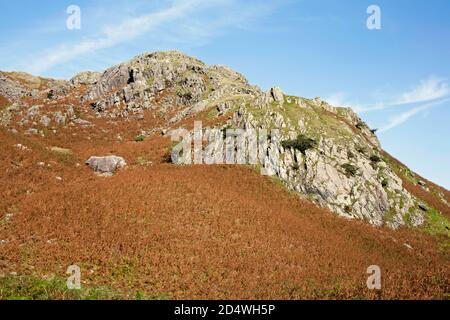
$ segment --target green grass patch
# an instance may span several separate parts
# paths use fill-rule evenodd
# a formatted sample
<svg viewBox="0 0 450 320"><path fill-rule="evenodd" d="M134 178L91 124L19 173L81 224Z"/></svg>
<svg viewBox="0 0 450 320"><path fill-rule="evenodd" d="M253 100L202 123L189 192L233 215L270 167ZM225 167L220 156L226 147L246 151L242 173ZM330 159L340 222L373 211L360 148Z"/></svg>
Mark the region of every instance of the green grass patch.
<svg viewBox="0 0 450 320"><path fill-rule="evenodd" d="M312 138L318 141L322 136L333 139L342 143L348 143L354 136L353 132L334 115L328 112L322 108L317 106L310 100L298 97L289 96L285 96L285 102L281 105L275 102L269 104L261 109L250 104L246 105L247 110L251 112L257 121L266 121L271 118L267 116L274 112L281 114L287 124L289 123L294 127L298 127L300 119L306 125L307 135ZM267 129L279 129L283 131L290 130L287 128L279 128L272 122Z"/></svg>
<svg viewBox="0 0 450 320"><path fill-rule="evenodd" d="M141 291L134 292L125 294L116 290L104 287L87 287L82 285L81 290L68 290L66 280L61 278L43 279L33 276L20 276L8 275L6 276L0 276L0 300L117 300L124 299L147 300L170 300L172 295L165 293L148 293ZM129 270L120 270L126 274Z"/></svg>
<svg viewBox="0 0 450 320"><path fill-rule="evenodd" d="M382 160L389 164L396 174L400 175L402 177L406 180L414 185L418 185L419 180L416 176L410 169L399 164L395 161L389 161L391 160L387 157L383 157Z"/></svg>
<svg viewBox="0 0 450 320"><path fill-rule="evenodd" d="M427 223L425 227L425 231L430 234L436 236L445 236L450 239L450 220L443 215L437 210L430 206L427 206L428 210L426 216Z"/></svg>
<svg viewBox="0 0 450 320"><path fill-rule="evenodd" d="M79 290L69 290L65 280L58 278L47 280L31 276L15 276L9 275L4 277L0 277L0 300L106 300L119 299L120 295L111 290L103 288L83 288Z"/></svg>

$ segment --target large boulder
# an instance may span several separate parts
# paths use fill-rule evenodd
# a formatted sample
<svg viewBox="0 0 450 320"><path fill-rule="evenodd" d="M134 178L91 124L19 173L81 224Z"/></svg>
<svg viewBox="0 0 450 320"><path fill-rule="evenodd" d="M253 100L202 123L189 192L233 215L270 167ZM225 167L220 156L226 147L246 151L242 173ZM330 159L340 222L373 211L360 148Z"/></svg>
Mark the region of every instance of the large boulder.
<svg viewBox="0 0 450 320"><path fill-rule="evenodd" d="M122 168L126 166L126 160L121 157L115 156L107 156L101 157L93 156L89 158L85 163L96 172L98 173L112 175L110 174L114 174L116 170Z"/></svg>

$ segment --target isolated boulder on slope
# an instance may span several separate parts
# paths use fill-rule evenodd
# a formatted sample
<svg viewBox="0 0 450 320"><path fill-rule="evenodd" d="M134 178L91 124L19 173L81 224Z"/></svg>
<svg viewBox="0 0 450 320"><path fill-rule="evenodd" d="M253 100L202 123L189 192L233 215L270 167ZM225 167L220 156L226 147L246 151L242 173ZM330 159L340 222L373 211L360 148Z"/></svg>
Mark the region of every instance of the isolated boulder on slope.
<svg viewBox="0 0 450 320"><path fill-rule="evenodd" d="M116 156L106 156L102 157L92 156L86 161L86 165L93 169L95 172L103 174L115 174L116 170L122 168L126 166L126 162L124 158Z"/></svg>

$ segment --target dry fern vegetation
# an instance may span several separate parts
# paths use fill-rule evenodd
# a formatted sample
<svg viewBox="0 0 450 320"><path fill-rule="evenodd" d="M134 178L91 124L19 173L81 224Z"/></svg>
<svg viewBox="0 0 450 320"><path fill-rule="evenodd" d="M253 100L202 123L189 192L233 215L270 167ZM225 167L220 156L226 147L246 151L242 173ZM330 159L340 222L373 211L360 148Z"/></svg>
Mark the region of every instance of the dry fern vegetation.
<svg viewBox="0 0 450 320"><path fill-rule="evenodd" d="M5 107L10 105L10 102L4 97L0 95L0 108Z"/></svg>

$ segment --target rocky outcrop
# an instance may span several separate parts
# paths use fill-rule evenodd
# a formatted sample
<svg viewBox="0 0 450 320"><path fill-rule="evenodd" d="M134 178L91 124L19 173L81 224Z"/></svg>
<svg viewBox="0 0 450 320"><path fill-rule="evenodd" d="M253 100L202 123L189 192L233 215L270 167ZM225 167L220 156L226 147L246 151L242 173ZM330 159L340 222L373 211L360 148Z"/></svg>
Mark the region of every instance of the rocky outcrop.
<svg viewBox="0 0 450 320"><path fill-rule="evenodd" d="M368 126L349 109L344 120L335 108L317 98L310 100L293 97L286 97L282 104L274 103L276 94L271 90L253 102L258 105L242 108L236 112L227 125L233 127L242 128L267 129L274 128L278 129L268 142L268 149L263 165L265 171L275 175L291 190L344 217L361 219L377 226L388 225L394 229L406 224L417 226L425 221L417 201L402 185L402 181L391 169L388 162L380 156L381 150L375 135L364 130ZM300 133L316 142L315 146L303 151L287 146L283 142L295 140ZM266 101L269 93L273 100ZM265 110L262 114L253 110ZM362 129L356 127L358 123Z"/></svg>
<svg viewBox="0 0 450 320"><path fill-rule="evenodd" d="M208 107L226 97L259 93L259 89L249 85L246 79L238 73L228 68L221 66L209 66L198 60L175 51L169 52L160 52L141 55L127 62L111 68L105 71L81 99L83 102L88 101L92 103L92 108L98 112L97 116L118 117L127 117L134 114L139 114L146 109L157 109L164 113L174 109L181 109L174 118L180 119L188 115L202 111Z"/></svg>
<svg viewBox="0 0 450 320"><path fill-rule="evenodd" d="M224 133L225 129L267 129L270 133L264 144L266 151L261 163L264 174L275 175L291 190L323 207L327 208L339 215L347 218L364 220L375 226L387 225L394 229L405 225L418 226L424 222L423 207L402 185L402 181L393 171L388 160L382 156L382 151L374 133L368 129L367 125L350 110L340 110L317 98L311 100L284 95L281 90L273 88L257 96L250 95L232 115L230 120L220 128L204 130L203 137L206 144L203 153L205 164L226 163L226 154L234 150L228 150ZM299 136L312 144L303 150ZM238 163L246 164L246 159L240 159Z"/></svg>

